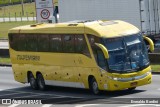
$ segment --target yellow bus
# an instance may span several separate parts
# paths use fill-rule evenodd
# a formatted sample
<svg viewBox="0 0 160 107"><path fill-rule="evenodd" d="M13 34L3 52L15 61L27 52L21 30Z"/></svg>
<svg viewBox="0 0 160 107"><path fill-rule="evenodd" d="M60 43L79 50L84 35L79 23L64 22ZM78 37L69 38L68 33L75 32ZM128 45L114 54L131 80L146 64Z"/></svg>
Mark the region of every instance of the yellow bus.
<svg viewBox="0 0 160 107"><path fill-rule="evenodd" d="M117 90L126 90L124 89L133 90L139 86L150 84L152 79L151 70L146 46L144 42L144 39L149 43L151 52L154 50L154 45L151 39L142 35L139 29L132 25L126 22L118 20L106 21L101 20L95 21L88 20L90 21L76 21L54 24L38 24L22 26L14 28L9 31L9 45L10 55L14 77L16 81L23 83L29 83L33 89L37 89L44 90L47 85L90 89L94 94L98 94L100 90L116 91Z"/></svg>

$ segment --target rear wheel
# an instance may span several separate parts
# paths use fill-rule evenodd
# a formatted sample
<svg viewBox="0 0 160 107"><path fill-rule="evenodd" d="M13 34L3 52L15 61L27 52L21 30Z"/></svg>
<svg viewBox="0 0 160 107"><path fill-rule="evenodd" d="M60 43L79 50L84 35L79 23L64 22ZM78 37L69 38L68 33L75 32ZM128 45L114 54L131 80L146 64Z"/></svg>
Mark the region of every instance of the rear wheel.
<svg viewBox="0 0 160 107"><path fill-rule="evenodd" d="M29 76L29 81L30 85L32 88L37 90L38 88L37 82L32 73L30 73Z"/></svg>
<svg viewBox="0 0 160 107"><path fill-rule="evenodd" d="M91 90L93 94L99 94L99 91L97 82L95 78L91 78L93 79L90 81L90 90Z"/></svg>
<svg viewBox="0 0 160 107"><path fill-rule="evenodd" d="M41 75L43 74L38 74L37 76L37 80L38 86L40 90L45 90L45 86L46 88L45 83L43 76Z"/></svg>

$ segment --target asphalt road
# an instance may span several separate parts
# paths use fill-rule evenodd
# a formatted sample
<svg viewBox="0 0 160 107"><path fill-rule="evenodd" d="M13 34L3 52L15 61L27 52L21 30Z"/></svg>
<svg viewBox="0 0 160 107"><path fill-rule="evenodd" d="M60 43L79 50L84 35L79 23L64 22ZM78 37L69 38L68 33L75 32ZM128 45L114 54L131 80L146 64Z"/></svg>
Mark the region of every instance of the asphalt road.
<svg viewBox="0 0 160 107"><path fill-rule="evenodd" d="M19 98L31 99L36 98L39 102L40 100L43 102L49 103L51 104L39 105L36 106L45 107L56 107L54 106L63 107L107 107L156 107L160 107L160 75L153 75L153 80L152 84L144 86L139 87L135 90L131 92L126 90L122 91L114 92L103 92L102 91L100 95L95 95L91 94L88 90L78 89L73 88L55 87L48 87L47 91L32 90L29 85L30 84L22 84L15 81L14 80L12 70L10 67L0 67L0 99ZM131 99L134 101L145 100L143 101L147 100L141 98L146 98L150 100L159 100L158 104L154 103L150 104L139 104L135 103L131 104L130 105ZM18 104L8 104L10 105L3 104L5 105L0 105L0 107L22 107L22 105ZM29 105L23 105L23 107L27 107ZM35 105L30 105L30 107L35 107ZM150 98L155 98L153 99L149 99Z"/></svg>

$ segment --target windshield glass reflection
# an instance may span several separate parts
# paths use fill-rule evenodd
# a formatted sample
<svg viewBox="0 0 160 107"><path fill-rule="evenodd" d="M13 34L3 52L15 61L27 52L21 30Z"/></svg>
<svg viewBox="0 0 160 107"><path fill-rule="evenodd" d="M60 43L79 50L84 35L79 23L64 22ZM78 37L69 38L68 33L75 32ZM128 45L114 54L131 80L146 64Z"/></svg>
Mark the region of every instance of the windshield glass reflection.
<svg viewBox="0 0 160 107"><path fill-rule="evenodd" d="M116 38L105 39L105 38L102 40L104 44L107 48L109 52L110 58L108 60L108 65L111 72L122 72L120 73L126 72L130 72L137 71L144 68L145 67L149 65L149 62L147 50L143 40L142 35L138 34L133 35L129 36L128 36Z"/></svg>

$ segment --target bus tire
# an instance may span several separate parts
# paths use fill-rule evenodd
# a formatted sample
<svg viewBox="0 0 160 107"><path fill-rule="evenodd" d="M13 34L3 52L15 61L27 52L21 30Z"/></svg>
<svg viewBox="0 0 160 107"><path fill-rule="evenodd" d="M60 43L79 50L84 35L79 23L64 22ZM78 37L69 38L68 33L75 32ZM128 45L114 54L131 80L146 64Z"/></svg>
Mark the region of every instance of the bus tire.
<svg viewBox="0 0 160 107"><path fill-rule="evenodd" d="M136 87L131 87L133 88L128 88L129 91L132 91L136 89Z"/></svg>
<svg viewBox="0 0 160 107"><path fill-rule="evenodd" d="M95 78L93 77L90 82L90 89L92 92L92 93L96 95L99 94L98 84Z"/></svg>
<svg viewBox="0 0 160 107"><path fill-rule="evenodd" d="M31 87L36 90L38 89L37 81L34 77L32 73L29 73L29 82Z"/></svg>
<svg viewBox="0 0 160 107"><path fill-rule="evenodd" d="M44 91L46 87L44 79L41 73L37 74L37 81L39 89L43 91L43 89Z"/></svg>

